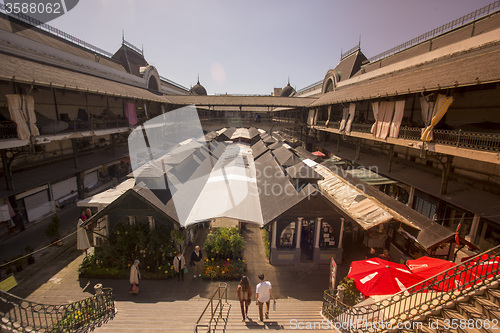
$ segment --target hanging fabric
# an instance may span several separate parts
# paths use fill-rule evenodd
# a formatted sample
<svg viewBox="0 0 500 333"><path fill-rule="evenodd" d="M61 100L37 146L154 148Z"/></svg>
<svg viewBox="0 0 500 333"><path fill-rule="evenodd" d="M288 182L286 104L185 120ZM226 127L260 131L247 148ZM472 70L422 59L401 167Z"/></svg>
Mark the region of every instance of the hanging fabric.
<svg viewBox="0 0 500 333"><path fill-rule="evenodd" d="M10 116L12 120L16 123L17 131L18 138L22 140L28 139L32 136L40 136L39 131L35 124L36 122L36 116L34 110L34 98L30 96L15 94L10 95L6 95L7 99Z"/></svg>
<svg viewBox="0 0 500 333"><path fill-rule="evenodd" d="M314 109L310 109L309 112L307 121L307 125L313 126L311 125L313 125L314 117Z"/></svg>
<svg viewBox="0 0 500 333"><path fill-rule="evenodd" d="M327 113L328 111L328 117L326 122L325 123L325 127L328 127L330 120L331 115L332 105L329 105L327 111L328 109Z"/></svg>
<svg viewBox="0 0 500 333"><path fill-rule="evenodd" d="M420 102L422 119L424 123L424 128L428 126L430 126L429 125L431 121L432 111L434 106L434 102L430 101L429 98L430 95L424 96L422 94L422 97L420 97Z"/></svg>
<svg viewBox="0 0 500 333"><path fill-rule="evenodd" d="M319 109L317 108L316 107L314 115L313 126L316 126L317 124L317 122L319 114Z"/></svg>
<svg viewBox="0 0 500 333"><path fill-rule="evenodd" d="M391 124L394 111L395 102L391 101L392 102L383 101L385 102L380 102L379 109L378 119L377 124L377 132L376 137L380 139L386 139L389 133L390 125Z"/></svg>
<svg viewBox="0 0 500 333"><path fill-rule="evenodd" d="M399 137L399 132L402 120L404 114L405 100L399 100L401 101L396 101L393 119L390 128L390 132L389 136L395 138Z"/></svg>
<svg viewBox="0 0 500 333"><path fill-rule="evenodd" d="M346 132L350 133L351 131L351 127L355 116L355 112L356 104L354 103L350 103L349 108L348 120L345 128Z"/></svg>
<svg viewBox="0 0 500 333"><path fill-rule="evenodd" d="M434 110L432 114L430 125L426 127L422 134L421 140L426 142L433 141L433 129L443 117L446 113L453 102L455 98L451 97L446 97L445 95L439 94L437 98L434 106Z"/></svg>
<svg viewBox="0 0 500 333"><path fill-rule="evenodd" d="M372 104L372 108L375 121L372 126L371 129L371 133L374 135L372 136L376 136L376 130L378 121L379 107L379 102L373 102Z"/></svg>
<svg viewBox="0 0 500 333"><path fill-rule="evenodd" d="M134 125L138 123L138 120L134 103L126 103L126 116L128 120L130 125Z"/></svg>
<svg viewBox="0 0 500 333"><path fill-rule="evenodd" d="M346 125L349 114L349 108L344 107L343 110L343 115L342 120L339 127L339 131L341 132L345 130Z"/></svg>

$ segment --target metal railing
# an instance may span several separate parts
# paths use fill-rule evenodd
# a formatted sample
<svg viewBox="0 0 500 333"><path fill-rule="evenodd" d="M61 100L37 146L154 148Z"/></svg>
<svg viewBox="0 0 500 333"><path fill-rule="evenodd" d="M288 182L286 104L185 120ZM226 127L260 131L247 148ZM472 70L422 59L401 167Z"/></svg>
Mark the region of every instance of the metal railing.
<svg viewBox="0 0 500 333"><path fill-rule="evenodd" d="M457 27L461 26L469 22L473 21L482 16L484 16L496 10L500 7L500 1L496 1L492 3L479 9L432 30L408 41L393 48L368 59L369 62L372 62L388 56L395 53L432 38L445 32L452 30Z"/></svg>
<svg viewBox="0 0 500 333"><path fill-rule="evenodd" d="M141 55L144 56L143 50L141 49L140 49L131 43L127 41L123 38L122 39L122 44L128 47L136 52Z"/></svg>
<svg viewBox="0 0 500 333"><path fill-rule="evenodd" d="M496 152L500 152L500 133L474 132L460 130L433 129L433 142L435 143L453 146L460 148ZM419 141L421 140L422 128L416 127L402 126L400 129L398 138ZM352 132L371 133L372 124L367 124L353 123L351 129ZM328 128L339 128L340 122L337 121L328 123ZM324 122L318 122L318 126L324 126Z"/></svg>
<svg viewBox="0 0 500 333"><path fill-rule="evenodd" d="M97 120L91 119L87 121L72 120L74 121L66 121L68 124L68 128L61 131L57 129L57 125L54 121L51 125L42 126L38 126L42 135L62 133L84 131L92 130L109 129L125 127L129 127L128 120L124 119L104 120Z"/></svg>
<svg viewBox="0 0 500 333"><path fill-rule="evenodd" d="M86 299L68 304L58 305L48 305L28 301L6 292L0 291L0 303L1 329L18 332L89 332L100 326L115 316L115 310L113 297L111 288L104 288L102 293Z"/></svg>
<svg viewBox="0 0 500 333"><path fill-rule="evenodd" d="M320 80L301 89L297 90L296 95L299 95L306 92L306 91L311 90L317 89L320 85L321 87L323 83L323 80Z"/></svg>
<svg viewBox="0 0 500 333"><path fill-rule="evenodd" d="M359 50L360 50L360 44L359 42L356 46L347 51L343 53L341 51L341 59L339 60L342 60L353 53Z"/></svg>
<svg viewBox="0 0 500 333"><path fill-rule="evenodd" d="M427 315L441 308L450 306L479 290L483 290L494 283L498 285L500 281L500 266L498 262L500 251L500 245L490 250L442 272L419 283L407 289L380 301L364 306L348 306L339 301L334 292L328 290L324 292L322 314L333 323L336 328L344 332L382 332L402 322L425 320ZM384 323L384 327L375 328L371 323Z"/></svg>
<svg viewBox="0 0 500 333"><path fill-rule="evenodd" d="M195 325L194 332L199 333L199 328L206 328L206 332L210 333L212 329L213 322L216 321L221 318L225 320L222 316L223 307L226 305L230 308L231 306L227 301L227 297L228 287L226 282L222 282L210 298L205 308L197 321ZM201 322L203 318L209 307L210 307L210 318L206 324ZM214 299L217 295L219 299ZM213 306L215 302L215 307ZM215 318L217 314L217 319Z"/></svg>
<svg viewBox="0 0 500 333"><path fill-rule="evenodd" d="M160 75L160 79L163 81L172 85L183 90L187 91L191 90L186 87L182 86L182 85L175 82L165 77Z"/></svg>
<svg viewBox="0 0 500 333"><path fill-rule="evenodd" d="M73 36L65 32L47 24L28 15L21 13L8 13L6 6L2 3L0 3L0 11L10 16L18 19L23 22L27 23L33 26L36 26L59 37L74 43L87 49L91 51L105 56L111 58L113 54Z"/></svg>

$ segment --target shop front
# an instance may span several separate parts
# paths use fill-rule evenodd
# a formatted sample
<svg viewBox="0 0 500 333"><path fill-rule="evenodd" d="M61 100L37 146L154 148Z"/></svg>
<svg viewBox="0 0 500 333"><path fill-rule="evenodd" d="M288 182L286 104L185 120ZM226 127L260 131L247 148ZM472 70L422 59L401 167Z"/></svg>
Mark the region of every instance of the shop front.
<svg viewBox="0 0 500 333"><path fill-rule="evenodd" d="M271 224L271 251L270 258L271 264L280 264L295 263L311 261L317 263L328 263L334 257L337 263L342 263L342 248L343 218L339 216L330 218L316 217L281 218Z"/></svg>

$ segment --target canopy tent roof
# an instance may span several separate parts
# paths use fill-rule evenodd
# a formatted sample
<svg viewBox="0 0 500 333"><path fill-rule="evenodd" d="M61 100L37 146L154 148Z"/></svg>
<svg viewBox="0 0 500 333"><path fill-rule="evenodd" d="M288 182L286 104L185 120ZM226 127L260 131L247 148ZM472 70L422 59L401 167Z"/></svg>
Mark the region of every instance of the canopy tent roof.
<svg viewBox="0 0 500 333"><path fill-rule="evenodd" d="M290 150L283 146L279 148L272 151L272 152L276 158L280 165L284 166L282 167L287 167L292 166L300 162L301 160Z"/></svg>
<svg viewBox="0 0 500 333"><path fill-rule="evenodd" d="M234 132L233 132L231 136L231 140L234 140L240 138L249 139L249 140L259 135L259 132L254 128L248 128L250 129L244 128L239 128Z"/></svg>
<svg viewBox="0 0 500 333"><path fill-rule="evenodd" d="M257 183L260 190L260 201L263 219L266 224L271 222L291 208L317 191L312 185L308 185L299 192L295 189L289 178L284 173L277 161L270 152L267 152L258 159L255 164L257 172Z"/></svg>
<svg viewBox="0 0 500 333"><path fill-rule="evenodd" d="M299 157L303 159L309 159L315 161L319 160L319 157L314 155L303 147L297 147L293 149Z"/></svg>
<svg viewBox="0 0 500 333"><path fill-rule="evenodd" d="M259 140L253 145L251 147L253 154L254 159L258 159L261 155L268 151L268 149L262 140Z"/></svg>
<svg viewBox="0 0 500 333"><path fill-rule="evenodd" d="M275 217L280 215L315 191L314 187L308 186L298 193L275 158L267 149L262 141L257 145L265 149L257 163L253 157L253 151L248 145L237 143L215 142L213 141L201 146L197 142L197 147L191 145L192 140L186 140L172 150L173 157L166 154L146 165L154 164L154 173L144 171L136 176L135 182L142 182L134 186L134 179L130 179L118 187L123 190L113 190L112 200L108 199L109 195L97 195L81 203L82 207L88 207L90 202L102 210L110 206L114 206L97 215L98 218L124 201L118 201L122 196L141 195L157 211L183 226L216 218L228 218L256 223L261 226L272 221ZM179 151L190 151L188 156L183 156L182 161L176 158ZM269 190L270 184L286 190L276 193ZM164 188L154 187L163 184ZM260 186L268 186L259 190ZM133 190L135 194L127 193ZM168 185L164 182L168 178Z"/></svg>
<svg viewBox="0 0 500 333"><path fill-rule="evenodd" d="M275 150L279 148L283 147L283 142L279 141L275 142L269 145L268 148L272 150Z"/></svg>
<svg viewBox="0 0 500 333"><path fill-rule="evenodd" d="M107 190L85 199L78 201L77 204L78 207L94 207L100 209L105 207L113 202L126 192L131 189L135 186L135 179L128 179L123 182L119 184L115 187Z"/></svg>

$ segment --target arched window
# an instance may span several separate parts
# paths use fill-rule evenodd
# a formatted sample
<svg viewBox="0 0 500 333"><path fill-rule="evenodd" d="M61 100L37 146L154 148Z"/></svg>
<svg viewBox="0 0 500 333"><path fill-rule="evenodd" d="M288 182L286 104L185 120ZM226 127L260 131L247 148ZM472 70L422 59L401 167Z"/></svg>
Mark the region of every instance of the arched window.
<svg viewBox="0 0 500 333"><path fill-rule="evenodd" d="M332 79L330 77L327 81L325 89L325 93L333 91L334 88L334 84Z"/></svg>
<svg viewBox="0 0 500 333"><path fill-rule="evenodd" d="M155 77L156 76L151 75L148 82L148 89L155 91L159 91L159 87L158 82Z"/></svg>

